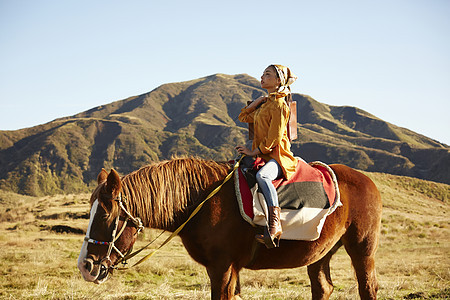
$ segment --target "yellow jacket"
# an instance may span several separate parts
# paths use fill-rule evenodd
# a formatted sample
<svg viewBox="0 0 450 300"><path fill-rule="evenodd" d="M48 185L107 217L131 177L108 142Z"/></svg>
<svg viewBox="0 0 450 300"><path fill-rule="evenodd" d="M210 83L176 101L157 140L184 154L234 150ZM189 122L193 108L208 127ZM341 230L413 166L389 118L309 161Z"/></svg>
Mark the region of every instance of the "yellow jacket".
<svg viewBox="0 0 450 300"><path fill-rule="evenodd" d="M289 179L294 172L297 161L290 150L290 143L287 134L287 126L290 111L284 97L277 98L272 94L265 103L255 110L243 108L239 116L240 122L254 123L254 137L252 146L252 150L259 148L261 153L259 156L265 160L275 159L280 165L283 171L285 178Z"/></svg>

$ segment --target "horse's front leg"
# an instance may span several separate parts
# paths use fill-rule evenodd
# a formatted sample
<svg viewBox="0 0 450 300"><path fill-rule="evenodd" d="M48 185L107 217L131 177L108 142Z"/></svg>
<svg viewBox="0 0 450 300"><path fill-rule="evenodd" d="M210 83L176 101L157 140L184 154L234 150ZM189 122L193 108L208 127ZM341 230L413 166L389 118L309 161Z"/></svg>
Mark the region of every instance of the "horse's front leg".
<svg viewBox="0 0 450 300"><path fill-rule="evenodd" d="M209 276L211 284L211 300L217 300L240 299L239 295L239 271L232 265L224 266L216 265L207 267L207 272Z"/></svg>
<svg viewBox="0 0 450 300"><path fill-rule="evenodd" d="M331 277L329 263L332 257L342 245L342 243L338 242L323 258L307 267L308 274L311 282L312 299L329 299L334 289Z"/></svg>

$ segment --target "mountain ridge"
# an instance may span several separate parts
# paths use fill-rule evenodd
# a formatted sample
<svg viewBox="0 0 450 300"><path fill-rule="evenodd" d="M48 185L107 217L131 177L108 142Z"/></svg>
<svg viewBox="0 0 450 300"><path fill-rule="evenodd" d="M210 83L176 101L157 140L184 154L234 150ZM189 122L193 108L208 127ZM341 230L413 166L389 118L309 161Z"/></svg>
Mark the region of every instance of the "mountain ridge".
<svg viewBox="0 0 450 300"><path fill-rule="evenodd" d="M11 131L0 131L0 188L24 194L37 195L84 191L95 184L96 177L101 168L114 168L122 174L126 174L146 164L176 156L192 155L218 160L228 160L235 157L234 145L246 143L247 125L239 122L237 116L246 102L264 94L259 81L246 74L228 75L220 73L183 82L163 84L150 92L105 104L74 115L60 118L42 125ZM349 106L332 106L317 101L308 95L292 94L298 108L299 139L292 142L292 152L308 161L319 160L329 163L342 163L358 169L409 176L446 183L450 183L450 147L407 129L388 123L361 109Z"/></svg>

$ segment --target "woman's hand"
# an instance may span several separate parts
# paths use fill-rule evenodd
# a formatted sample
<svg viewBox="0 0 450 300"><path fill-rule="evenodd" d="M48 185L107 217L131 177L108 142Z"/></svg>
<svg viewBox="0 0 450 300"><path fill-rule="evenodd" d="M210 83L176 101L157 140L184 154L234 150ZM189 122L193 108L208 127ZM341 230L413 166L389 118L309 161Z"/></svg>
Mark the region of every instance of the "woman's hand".
<svg viewBox="0 0 450 300"><path fill-rule="evenodd" d="M259 154L260 154L260 152L258 148L252 151L246 147L244 146L237 146L235 149L237 150L239 154L244 154L248 156L255 156Z"/></svg>
<svg viewBox="0 0 450 300"><path fill-rule="evenodd" d="M254 102L258 105L262 102L266 100L268 98L265 96L260 96L260 97L254 100L253 102Z"/></svg>
<svg viewBox="0 0 450 300"><path fill-rule="evenodd" d="M250 109L252 111L256 109L261 103L267 100L267 97L266 96L262 96L258 98L251 102L252 103L247 106L247 109Z"/></svg>

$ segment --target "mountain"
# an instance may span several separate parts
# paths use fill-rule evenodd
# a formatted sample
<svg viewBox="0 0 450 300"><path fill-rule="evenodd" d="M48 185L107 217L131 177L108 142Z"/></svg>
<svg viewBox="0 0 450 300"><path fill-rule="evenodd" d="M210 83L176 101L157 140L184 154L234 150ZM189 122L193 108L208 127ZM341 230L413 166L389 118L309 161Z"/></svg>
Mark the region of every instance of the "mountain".
<svg viewBox="0 0 450 300"><path fill-rule="evenodd" d="M42 125L13 131L0 131L0 188L27 195L41 195L87 191L94 186L96 177L101 168L115 168L120 174L125 174L153 161L168 159L174 156L191 155L218 160L229 160L236 156L234 149L235 145L246 143L247 127L236 119L238 114L247 101L264 94L258 80L245 74L235 75L217 74L185 82L165 84L147 93L97 107L70 117L64 117ZM343 106L332 106L321 103L306 95L294 94L293 98L297 103L298 108L299 138L292 143L293 152L308 161L319 160L328 163L342 163L358 169L404 175L446 183L450 183L450 147L412 131L386 122L358 108Z"/></svg>

